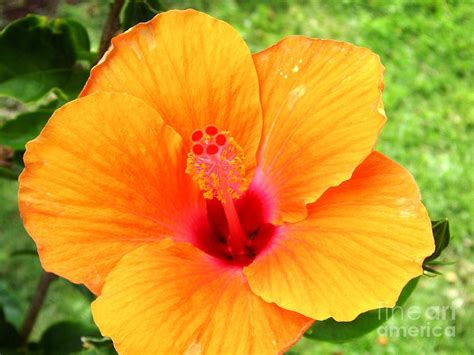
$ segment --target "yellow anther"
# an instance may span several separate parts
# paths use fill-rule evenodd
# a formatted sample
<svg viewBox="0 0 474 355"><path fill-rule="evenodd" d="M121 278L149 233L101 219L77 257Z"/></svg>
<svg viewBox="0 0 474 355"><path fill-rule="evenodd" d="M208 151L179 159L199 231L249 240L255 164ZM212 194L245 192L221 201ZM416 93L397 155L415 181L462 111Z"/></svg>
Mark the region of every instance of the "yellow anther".
<svg viewBox="0 0 474 355"><path fill-rule="evenodd" d="M188 155L186 171L197 183L205 198L210 199L215 198L223 202L228 198L236 199L240 197L243 192L245 181L244 154L242 149L230 135L229 132L218 132L213 135L203 134L201 135L193 133L192 137L194 144ZM201 139L193 139L198 136Z"/></svg>

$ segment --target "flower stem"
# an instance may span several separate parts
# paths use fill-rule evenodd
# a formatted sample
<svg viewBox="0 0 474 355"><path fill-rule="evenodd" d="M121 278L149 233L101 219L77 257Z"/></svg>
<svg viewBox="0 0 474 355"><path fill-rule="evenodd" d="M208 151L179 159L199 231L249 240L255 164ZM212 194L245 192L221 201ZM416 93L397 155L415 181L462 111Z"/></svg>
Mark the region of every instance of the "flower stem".
<svg viewBox="0 0 474 355"><path fill-rule="evenodd" d="M120 28L119 14L124 4L125 0L116 0L110 4L110 10L103 29L97 58L96 63L99 61L108 49L110 45L111 39L116 35Z"/></svg>
<svg viewBox="0 0 474 355"><path fill-rule="evenodd" d="M46 272L43 270L34 295L29 308L28 312L24 321L21 328L21 337L24 344L26 344L36 321L40 310L46 296L50 283L58 277L53 274Z"/></svg>

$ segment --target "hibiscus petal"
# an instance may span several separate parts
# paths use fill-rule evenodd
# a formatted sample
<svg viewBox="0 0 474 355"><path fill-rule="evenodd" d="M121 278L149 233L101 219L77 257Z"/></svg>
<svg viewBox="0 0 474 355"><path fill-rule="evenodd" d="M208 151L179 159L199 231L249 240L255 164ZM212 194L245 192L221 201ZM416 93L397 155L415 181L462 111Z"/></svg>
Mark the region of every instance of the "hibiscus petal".
<svg viewBox="0 0 474 355"><path fill-rule="evenodd" d="M371 152L385 120L381 97L383 85L383 67L375 54L368 50L345 43L294 36L283 40L272 47L254 55L254 59L259 79L264 121L264 126L258 161L259 169L259 185L265 186L275 197L275 202L280 215L276 217L278 221L297 222L307 215L306 204L314 202L326 189L348 179L354 170Z"/></svg>
<svg viewBox="0 0 474 355"><path fill-rule="evenodd" d="M124 354L272 354L285 350L298 340L311 323L311 319L267 303L250 291L241 269L225 267L213 258L187 243L176 243L166 240L136 249L124 257L108 276L102 293L92 305L94 319L103 335L111 337L118 352Z"/></svg>
<svg viewBox="0 0 474 355"><path fill-rule="evenodd" d="M215 124L220 130L228 130L244 150L248 171L253 172L257 147L260 139L262 124L258 80L250 51L238 33L226 23L194 10L170 11L159 15L149 22L138 25L113 39L111 48L99 64L92 70L90 78L81 95L86 95L98 91L125 92L140 98L156 108L167 124L171 125L185 140L186 146L193 130L203 128L209 124Z"/></svg>
<svg viewBox="0 0 474 355"><path fill-rule="evenodd" d="M166 125L155 110L137 98L124 94L98 93L73 101L56 111L38 138L28 143L25 158L25 169L20 178L19 206L25 227L36 243L44 268L74 282L83 283L95 292L99 292L105 276L124 254L167 233L182 234L191 221L194 211L204 206L201 195L185 171L186 153L183 149L181 137L171 128Z"/></svg>
<svg viewBox="0 0 474 355"><path fill-rule="evenodd" d="M351 179L329 190L315 203L309 206L309 214L307 219L299 223L284 225L275 239L272 249L254 261L244 272L248 278L251 289L268 302L274 302L280 306L319 320L332 317L339 321L350 321L359 314L368 310L383 307L393 307L402 289L409 280L422 273L422 260L433 252L434 246L429 217L421 202L418 189L411 175L402 167L375 151L357 168Z"/></svg>

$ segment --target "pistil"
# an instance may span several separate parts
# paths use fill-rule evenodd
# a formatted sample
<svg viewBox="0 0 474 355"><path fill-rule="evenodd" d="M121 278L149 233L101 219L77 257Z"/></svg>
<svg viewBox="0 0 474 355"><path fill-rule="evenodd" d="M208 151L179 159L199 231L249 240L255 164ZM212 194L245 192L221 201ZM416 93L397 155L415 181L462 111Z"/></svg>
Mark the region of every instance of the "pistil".
<svg viewBox="0 0 474 355"><path fill-rule="evenodd" d="M229 132L220 132L216 126L209 126L204 130L195 130L191 136L193 144L192 148L188 156L186 172L191 175L198 184L205 198L212 199L217 199L221 201L225 214L229 231L228 244L231 254L235 257L245 253L245 248L247 241L247 237L242 228L235 206L234 200L239 198L243 192L243 188L245 180L245 171L243 163L243 150L230 135Z"/></svg>
<svg viewBox="0 0 474 355"><path fill-rule="evenodd" d="M235 256L244 252L245 244L246 246L247 237L243 230L236 210L234 201L230 192L232 190L225 186L226 182L225 178L221 178L220 181L224 186L222 186L223 194L223 198L221 201L225 214L229 231L228 244L230 248L231 253Z"/></svg>

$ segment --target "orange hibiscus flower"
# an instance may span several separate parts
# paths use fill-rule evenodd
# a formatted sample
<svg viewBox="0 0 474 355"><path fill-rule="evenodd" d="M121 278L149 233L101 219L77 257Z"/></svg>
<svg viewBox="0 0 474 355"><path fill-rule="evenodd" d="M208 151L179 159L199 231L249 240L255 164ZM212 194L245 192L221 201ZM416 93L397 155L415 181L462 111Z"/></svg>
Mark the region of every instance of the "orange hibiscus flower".
<svg viewBox="0 0 474 355"><path fill-rule="evenodd" d="M383 65L371 51L345 43L294 36L252 56L239 34L227 24L193 10L167 12L116 37L109 51L92 71L81 97L56 111L38 138L26 145L25 169L20 178L20 210L26 229L36 242L44 268L77 283L83 283L99 296L92 306L94 319L104 335L111 337L119 353L154 353L259 354L283 352L296 342L314 321L330 317L347 322L362 312L384 306L393 306L406 282L422 273L422 260L434 250L430 222L414 179L404 168L372 149L386 120L381 99Z"/></svg>

